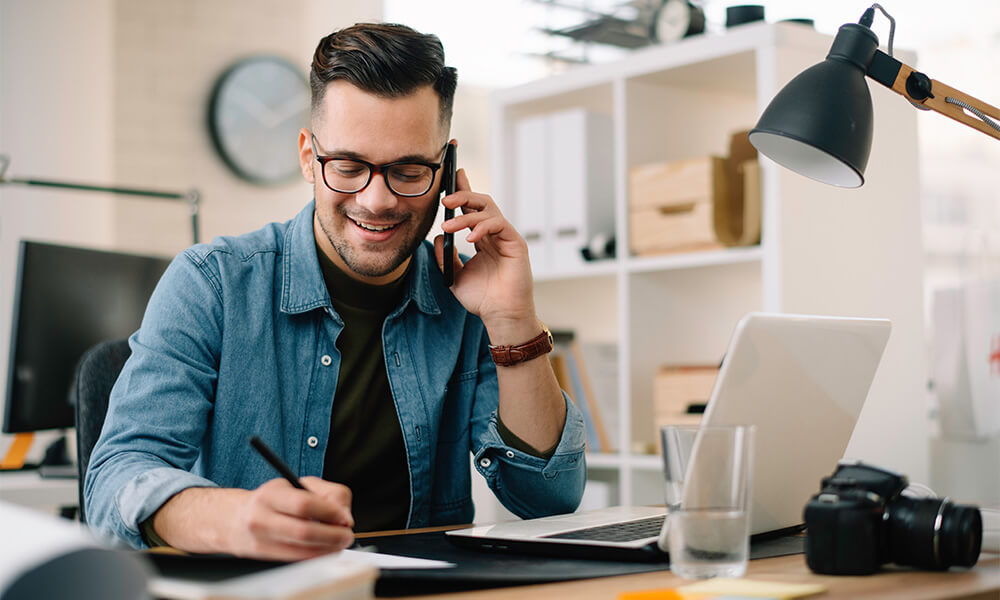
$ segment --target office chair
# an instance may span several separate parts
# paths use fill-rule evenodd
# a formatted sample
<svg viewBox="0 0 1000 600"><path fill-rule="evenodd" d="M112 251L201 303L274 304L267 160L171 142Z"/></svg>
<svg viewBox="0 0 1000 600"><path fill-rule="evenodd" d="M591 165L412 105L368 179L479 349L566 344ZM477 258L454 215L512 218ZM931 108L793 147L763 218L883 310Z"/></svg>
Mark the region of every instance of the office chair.
<svg viewBox="0 0 1000 600"><path fill-rule="evenodd" d="M119 339L100 343L92 347L83 355L77 365L69 394L69 402L74 405L77 437L77 458L79 507L78 516L81 523L86 523L84 504L84 480L92 450L101 433L108 406L111 390L131 352L126 339Z"/></svg>

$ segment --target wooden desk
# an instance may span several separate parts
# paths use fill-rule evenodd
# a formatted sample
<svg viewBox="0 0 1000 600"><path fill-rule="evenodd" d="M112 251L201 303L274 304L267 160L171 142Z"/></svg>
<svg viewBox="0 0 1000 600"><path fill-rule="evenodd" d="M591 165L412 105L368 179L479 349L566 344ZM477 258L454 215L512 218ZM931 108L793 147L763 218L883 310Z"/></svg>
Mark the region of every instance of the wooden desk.
<svg viewBox="0 0 1000 600"><path fill-rule="evenodd" d="M828 587L826 594L815 596L816 600L853 599L907 600L967 599L972 600L1000 600L1000 554L983 554L975 568L967 571L954 571L945 573L892 569L872 576L858 577L815 575L807 568L804 555L797 555L751 561L746 576L762 580L801 583L820 583ZM530 600L535 598L549 600L615 600L620 592L676 587L691 582L674 576L668 571L539 585L523 586L411 597L426 600ZM411 530L410 533L448 529L453 527ZM358 538L404 532L384 532L377 534L360 534Z"/></svg>
<svg viewBox="0 0 1000 600"><path fill-rule="evenodd" d="M818 600L853 599L908 600L954 599L985 600L1000 600L1000 555L990 554L982 557L974 569L963 572L940 573L896 570L867 577L821 576L811 573L805 563L804 555L789 556L751 561L747 577L763 580L802 583L821 583L830 588L824 595L813 596ZM620 592L668 588L690 583L665 571L660 572L530 586L525 586L412 597L427 600L528 600L532 599L615 600Z"/></svg>

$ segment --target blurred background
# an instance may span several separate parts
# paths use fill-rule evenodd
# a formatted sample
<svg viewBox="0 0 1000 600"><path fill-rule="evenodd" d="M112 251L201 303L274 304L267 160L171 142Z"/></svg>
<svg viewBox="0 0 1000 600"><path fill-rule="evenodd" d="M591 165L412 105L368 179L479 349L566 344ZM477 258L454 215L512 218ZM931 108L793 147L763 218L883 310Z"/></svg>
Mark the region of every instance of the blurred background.
<svg viewBox="0 0 1000 600"><path fill-rule="evenodd" d="M0 152L11 158L7 175L182 192L196 188L200 193L201 240L253 231L268 222L290 220L311 197L310 188L299 176L261 186L232 171L213 144L208 117L212 92L223 73L245 56L280 56L306 77L316 41L333 30L360 21L396 21L439 36L459 77L452 133L461 143L461 162L476 190L491 192L491 95L500 90L602 63L628 60L632 49L580 41L542 31L570 27L598 14L634 18L637 8L625 2L518 0L177 0L0 0ZM936 114L917 113L919 197L911 199L921 214L923 254L911 257L923 270L926 353L931 353L934 290L997 277L1000 272L1000 202L995 175L1000 164L1000 143ZM0 381L6 381L18 242L22 239L169 257L191 244L190 215L183 203L12 185L0 187ZM992 0L903 0L883 3L896 20L895 47L916 53L915 65L928 75L994 105L1000 104L1000 79L994 74L1000 53L1000 4ZM856 22L869 3L804 0L765 0L766 20L811 19L817 32L832 35L842 23ZM705 36L725 36L727 1L693 2L705 15ZM940 430L939 408L932 393L911 400L927 410L927 436ZM878 14L873 28L885 45L890 25ZM929 477L928 454L916 462L914 480ZM7 451L11 436L0 435L0 454ZM296 153L296 139L289 135L285 152ZM36 455L46 444L37 441L32 451Z"/></svg>

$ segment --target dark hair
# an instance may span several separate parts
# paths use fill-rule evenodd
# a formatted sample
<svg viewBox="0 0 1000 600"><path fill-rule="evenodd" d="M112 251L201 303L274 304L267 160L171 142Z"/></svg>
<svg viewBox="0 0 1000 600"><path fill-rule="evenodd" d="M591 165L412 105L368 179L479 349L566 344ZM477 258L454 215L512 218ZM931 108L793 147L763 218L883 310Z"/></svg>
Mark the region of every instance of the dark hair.
<svg viewBox="0 0 1000 600"><path fill-rule="evenodd" d="M422 34L405 25L384 23L360 23L331 33L320 41L314 54L310 74L312 109L314 116L322 104L327 84L336 80L345 80L369 93L390 98L405 96L430 83L439 97L441 123L450 123L458 73L455 68L445 66L443 47L438 37L432 34Z"/></svg>

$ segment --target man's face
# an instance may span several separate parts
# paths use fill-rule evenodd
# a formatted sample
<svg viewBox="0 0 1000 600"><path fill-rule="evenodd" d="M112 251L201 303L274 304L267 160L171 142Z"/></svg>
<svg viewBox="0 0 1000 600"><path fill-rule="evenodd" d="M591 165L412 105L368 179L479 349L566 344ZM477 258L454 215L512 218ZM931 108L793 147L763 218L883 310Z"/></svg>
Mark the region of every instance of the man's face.
<svg viewBox="0 0 1000 600"><path fill-rule="evenodd" d="M409 258L427 235L437 212L441 169L436 172L432 188L423 196L410 198L397 196L387 187L383 174L373 174L368 187L354 194L337 193L325 185L320 164L314 157L308 131L304 129L299 138L300 161L305 178L313 184L316 203L314 233L321 250L336 264L357 279L376 284L392 282L404 272ZM439 117L439 99L431 86L424 86L408 96L397 98L383 98L368 93L345 81L336 81L328 84L322 108L312 122L319 155L355 158L377 165L403 160L437 163L442 159L445 136Z"/></svg>

